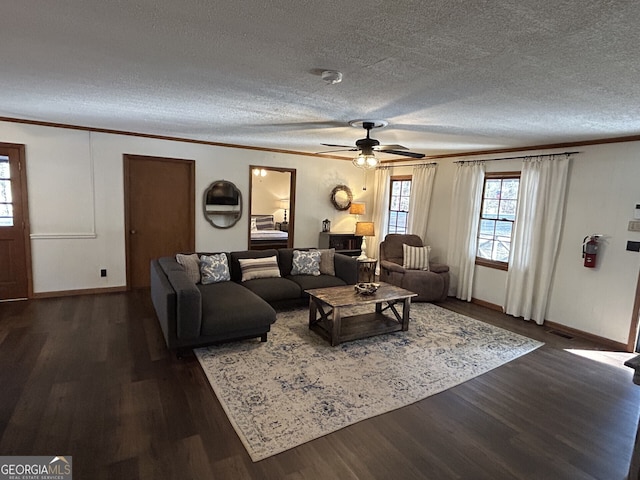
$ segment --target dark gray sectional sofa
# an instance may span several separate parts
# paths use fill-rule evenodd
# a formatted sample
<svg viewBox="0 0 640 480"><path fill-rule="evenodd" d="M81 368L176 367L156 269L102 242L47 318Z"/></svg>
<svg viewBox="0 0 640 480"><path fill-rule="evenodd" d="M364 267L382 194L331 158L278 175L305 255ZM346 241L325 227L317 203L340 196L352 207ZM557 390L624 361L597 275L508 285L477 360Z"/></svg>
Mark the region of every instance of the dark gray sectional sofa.
<svg viewBox="0 0 640 480"><path fill-rule="evenodd" d="M294 250L309 250L288 248L275 250L225 252L231 277L231 281L202 285L190 280L183 266L178 263L174 257L165 257L153 260L150 267L151 281L151 296L168 349L186 349L236 339L259 337L265 342L271 326L276 320L276 307L295 301L299 302L307 297L303 290L314 288L354 284L358 281L358 266L355 258L336 253L334 257L335 275L291 275ZM259 278L243 282L239 259L270 257L276 255L281 277Z"/></svg>

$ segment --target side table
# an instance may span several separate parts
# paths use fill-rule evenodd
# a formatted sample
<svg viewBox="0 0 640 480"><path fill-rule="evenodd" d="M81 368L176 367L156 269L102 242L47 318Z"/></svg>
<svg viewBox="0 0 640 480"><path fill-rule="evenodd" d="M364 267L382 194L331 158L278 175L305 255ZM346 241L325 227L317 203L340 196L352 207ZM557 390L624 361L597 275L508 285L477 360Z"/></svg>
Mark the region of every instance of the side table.
<svg viewBox="0 0 640 480"><path fill-rule="evenodd" d="M367 259L358 259L358 282L374 282L377 263L377 259L365 258Z"/></svg>

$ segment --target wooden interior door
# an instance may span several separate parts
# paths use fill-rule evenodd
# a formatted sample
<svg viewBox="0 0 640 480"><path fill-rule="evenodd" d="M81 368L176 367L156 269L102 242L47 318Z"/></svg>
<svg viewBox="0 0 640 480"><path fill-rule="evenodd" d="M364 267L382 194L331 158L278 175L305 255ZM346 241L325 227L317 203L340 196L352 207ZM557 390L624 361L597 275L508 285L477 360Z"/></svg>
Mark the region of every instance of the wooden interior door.
<svg viewBox="0 0 640 480"><path fill-rule="evenodd" d="M8 300L28 298L31 292L30 280L31 278L30 243L27 202L27 190L25 164L25 152L24 145L17 145L0 143L0 300Z"/></svg>
<svg viewBox="0 0 640 480"><path fill-rule="evenodd" d="M127 288L149 287L150 282L149 273L151 260L163 256L171 256L181 252L193 252L195 248L195 161L131 155L124 155L125 213L127 277Z"/></svg>

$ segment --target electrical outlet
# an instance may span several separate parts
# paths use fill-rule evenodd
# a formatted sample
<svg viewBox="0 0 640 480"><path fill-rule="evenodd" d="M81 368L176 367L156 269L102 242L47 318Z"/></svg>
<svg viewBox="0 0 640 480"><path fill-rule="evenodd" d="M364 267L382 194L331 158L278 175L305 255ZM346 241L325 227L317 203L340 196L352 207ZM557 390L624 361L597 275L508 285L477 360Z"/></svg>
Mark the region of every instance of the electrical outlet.
<svg viewBox="0 0 640 480"><path fill-rule="evenodd" d="M101 269L100 272L100 276L103 277L107 277L107 269Z"/></svg>

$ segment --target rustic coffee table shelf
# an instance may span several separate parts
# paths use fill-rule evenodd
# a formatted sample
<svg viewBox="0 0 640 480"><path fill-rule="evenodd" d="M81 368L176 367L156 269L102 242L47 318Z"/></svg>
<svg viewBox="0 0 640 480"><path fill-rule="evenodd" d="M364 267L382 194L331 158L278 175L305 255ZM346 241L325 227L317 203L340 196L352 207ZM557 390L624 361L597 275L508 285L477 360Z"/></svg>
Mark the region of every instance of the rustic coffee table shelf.
<svg viewBox="0 0 640 480"><path fill-rule="evenodd" d="M346 286L322 288L307 290L310 298L309 309L309 328L328 340L333 347L343 342L359 339L381 334L408 330L411 298L418 295L416 293L382 282L374 295L364 295L356 293L353 286ZM364 305L375 305L375 311L342 317L342 309L346 307L354 307ZM398 305L402 306L402 311L398 313Z"/></svg>

